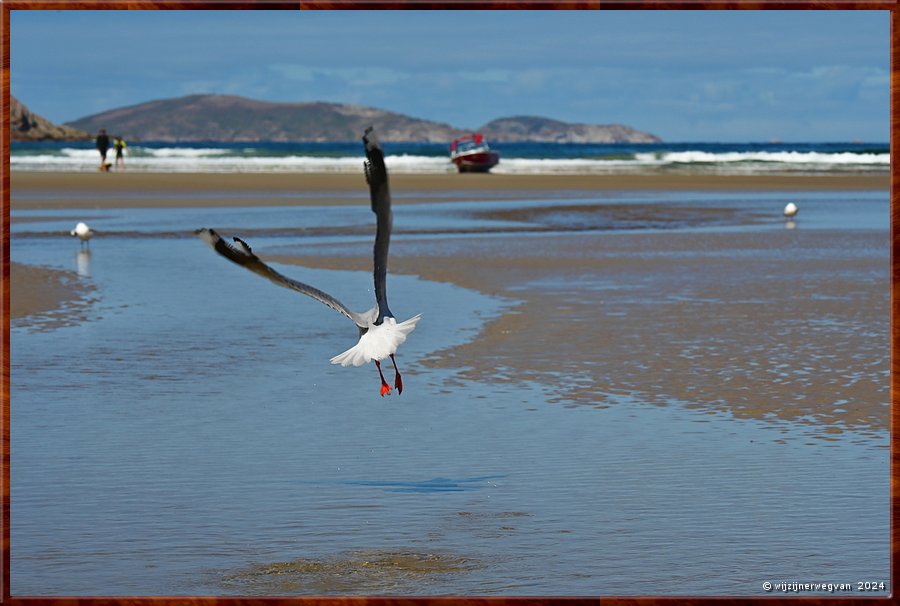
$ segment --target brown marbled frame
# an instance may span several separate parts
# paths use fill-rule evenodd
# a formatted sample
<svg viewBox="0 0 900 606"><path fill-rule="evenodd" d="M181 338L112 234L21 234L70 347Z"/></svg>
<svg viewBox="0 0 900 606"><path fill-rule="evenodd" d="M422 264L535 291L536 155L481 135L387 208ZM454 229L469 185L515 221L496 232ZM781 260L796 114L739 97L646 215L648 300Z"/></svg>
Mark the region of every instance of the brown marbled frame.
<svg viewBox="0 0 900 606"><path fill-rule="evenodd" d="M292 605L392 606L397 605L423 606L438 605L483 606L563 604L567 606L598 605L668 605L757 604L763 606L785 602L827 606L850 605L872 606L900 603L892 597L758 597L750 598L716 597L508 597L288 597L257 598L200 596L196 597L41 597L11 596L9 583L10 569L10 267L9 191L10 185L9 103L10 89L10 10L97 10L262 9L289 10L420 9L542 9L619 10L649 9L672 10L716 9L772 10L801 9L826 10L890 10L890 90L890 142L892 152L900 141L900 16L900 0L743 0L721 1L689 0L597 0L593 1L561 0L312 0L306 1L264 0L0 0L0 43L0 108L3 161L0 171L2 226L0 233L0 296L0 316L2 323L0 394L0 502L0 602L23 606L51 604L61 606L152 606L185 605L189 606ZM900 207L896 204L900 181L892 155L890 188L891 210L891 306L890 443L890 535L891 579L896 583L900 550L900 452L896 439L900 418L897 391L900 386L897 378L900 337L900 244Z"/></svg>

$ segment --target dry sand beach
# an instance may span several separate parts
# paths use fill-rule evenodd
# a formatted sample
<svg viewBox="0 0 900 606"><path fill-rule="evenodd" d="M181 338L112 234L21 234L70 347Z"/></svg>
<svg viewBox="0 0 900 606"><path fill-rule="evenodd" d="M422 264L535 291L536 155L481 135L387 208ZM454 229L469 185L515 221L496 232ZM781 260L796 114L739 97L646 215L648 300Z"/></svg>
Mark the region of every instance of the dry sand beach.
<svg viewBox="0 0 900 606"><path fill-rule="evenodd" d="M267 205L323 205L359 203L364 182L362 174L228 174L192 173L184 174L133 173L117 174L25 172L13 172L11 176L12 208L17 211L32 208L89 208L245 205L247 200L215 195L227 192L285 192L286 197L266 200ZM710 191L714 190L779 191L855 191L888 190L889 175L756 175L746 176L724 175L483 175L478 174L428 175L397 174L390 176L396 203L468 200L475 196L537 198L549 192L654 190L663 191ZM86 200L82 192L95 194Z"/></svg>

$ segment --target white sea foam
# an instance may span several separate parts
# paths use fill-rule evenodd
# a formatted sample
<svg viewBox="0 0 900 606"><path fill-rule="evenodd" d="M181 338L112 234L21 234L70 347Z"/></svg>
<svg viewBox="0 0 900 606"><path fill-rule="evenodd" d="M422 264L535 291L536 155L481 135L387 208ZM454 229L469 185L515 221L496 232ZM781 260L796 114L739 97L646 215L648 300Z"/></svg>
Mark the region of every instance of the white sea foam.
<svg viewBox="0 0 900 606"><path fill-rule="evenodd" d="M143 153L152 157L169 158L198 158L231 154L231 150L218 148L137 148Z"/></svg>
<svg viewBox="0 0 900 606"><path fill-rule="evenodd" d="M152 148L135 146L127 148L125 153L126 157L132 156L158 158L197 158L223 156L234 152L231 150L220 148ZM57 152L66 158L79 159L89 161L99 160L99 153L96 149L70 148L62 148ZM108 157L115 157L115 150L111 148L108 152Z"/></svg>
<svg viewBox="0 0 900 606"><path fill-rule="evenodd" d="M890 165L890 155L886 153L882 154L869 153L865 154L859 154L847 152L833 153L786 151L774 152L761 151L753 152L730 152L714 153L702 151L683 151L662 153L662 159L668 163L724 163L747 162L763 162L797 164L816 164L839 165L845 164L862 165L870 164L875 165ZM654 154L637 154L638 159L655 156Z"/></svg>
<svg viewBox="0 0 900 606"><path fill-rule="evenodd" d="M808 172L839 171L886 171L890 165L890 155L886 153L832 153L797 151L752 151L718 152L685 150L678 151L641 152L633 155L613 158L522 158L501 156L501 162L492 171L499 174L597 174L672 168L721 173ZM244 149L168 147L155 148L132 145L126 153L126 170L137 172L273 172L321 172L342 173L359 172L364 156L277 155L264 153L252 146ZM36 150L21 153L13 150L9 161L13 170L69 172L87 172L96 170L100 159L96 150L65 147L51 152ZM395 173L432 174L452 173L456 169L446 156L429 156L409 154L395 154L386 156L387 167ZM111 150L107 160L113 161L114 154Z"/></svg>
<svg viewBox="0 0 900 606"><path fill-rule="evenodd" d="M501 162L491 171L500 174L585 174L610 172L623 169L656 166L666 163L661 160L628 160L624 159L608 160L582 159L535 159L509 158L505 159L501 157Z"/></svg>
<svg viewBox="0 0 900 606"><path fill-rule="evenodd" d="M714 153L702 151L683 151L679 152L637 153L632 159L543 159L501 158L501 163L492 171L501 174L581 174L602 173L681 166L714 172L741 173L752 173L780 171L840 171L877 170L890 168L890 154L872 154L800 152L732 152Z"/></svg>

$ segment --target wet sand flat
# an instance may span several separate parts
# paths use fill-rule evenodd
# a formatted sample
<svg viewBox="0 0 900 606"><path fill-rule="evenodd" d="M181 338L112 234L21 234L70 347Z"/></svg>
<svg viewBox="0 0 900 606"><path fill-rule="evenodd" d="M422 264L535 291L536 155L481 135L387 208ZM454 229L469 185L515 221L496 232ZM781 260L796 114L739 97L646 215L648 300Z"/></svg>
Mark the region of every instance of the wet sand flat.
<svg viewBox="0 0 900 606"><path fill-rule="evenodd" d="M534 381L553 386L550 400L574 405L607 406L616 395L631 394L654 403L680 402L688 407L760 419L776 418L810 424L822 440L851 428L877 435L888 427L888 345L885 328L889 312L887 262L870 257L844 254L851 249L887 249L887 234L777 233L773 234L576 234L505 238L501 242L476 237L442 242L406 241L394 246L392 271L450 283L516 301L507 312L487 326L477 339L424 361L429 366L460 369L460 380L507 382ZM369 261L363 246L353 250L355 256L323 254L332 247L319 247L315 256L276 259L318 267L364 269ZM795 258L778 253L787 238L798 254ZM831 254L804 255L801 249L825 246Z"/></svg>
<svg viewBox="0 0 900 606"><path fill-rule="evenodd" d="M89 283L79 280L75 272L12 262L10 266L10 278L12 287L10 291L10 318L14 326L22 326L41 327L47 329L81 320L89 306L94 289Z"/></svg>
<svg viewBox="0 0 900 606"><path fill-rule="evenodd" d="M471 189L410 191L392 178L395 198L461 202L396 208L388 293L399 319L423 312L422 323L398 357L406 386L401 397L379 398L374 368L344 369L327 362L357 336L346 320L297 294L272 286L219 258L190 232L203 224L242 237L280 271L330 292L355 309L371 303L371 218L360 180L321 199L348 198L361 208L300 208L318 198L269 189L228 191L205 175L206 185L174 190L157 178L149 190L19 189L12 230L13 290L22 322L52 328L40 319L54 312L79 324L72 328L12 331L13 434L13 593L24 595L416 594L575 595L627 594L640 577L648 594L757 595L771 570L795 579L817 570L835 570L850 578L885 577L889 560L887 468L889 245L887 194L802 190L790 195L738 189L703 194L662 191ZM78 216L99 230L84 268L78 242L67 233ZM800 203L801 216L790 230L779 215L786 196ZM88 308L79 321L71 300L79 295ZM295 208L255 208L282 199ZM94 211L95 197L114 205ZM235 207L216 208L220 194Z"/></svg>
<svg viewBox="0 0 900 606"><path fill-rule="evenodd" d="M888 233L812 231L758 233L609 233L624 226L689 227L693 225L749 225L761 220L761 213L647 203L486 211L479 218L517 222L517 226L468 237L415 239L415 229L392 245L391 271L449 283L518 302L471 343L426 360L426 365L462 368L460 380L511 382L532 380L555 386L557 401L604 407L615 394L633 394L658 403L679 401L690 407L729 411L738 416L799 420L817 426L823 439L849 428L877 432L887 428L887 343L858 328L883 324L888 320L887 260L876 255L858 255L859 250L888 250ZM796 187L801 188L882 187L882 177L751 178L731 177L529 177L485 175L421 176L392 176L393 191L460 191L463 199L523 187L544 198L559 188L649 187L740 188ZM211 193L219 188L314 189L326 196L286 200L292 204L318 204L352 186L358 195L360 177L344 175L69 175L13 174L13 192L114 191L123 185L164 196L164 205L192 206L197 200L167 193L170 189ZM75 280L49 279L47 271L15 265L13 276L13 318L43 311L79 296ZM367 270L371 262L370 243L303 246L311 254L263 256L273 260L319 268ZM84 204L83 197L49 203L37 198L22 204L30 209ZM143 199L124 200L114 195L103 202L112 205L156 205L158 201ZM245 237L265 236L266 230L242 232ZM602 229L600 233L577 233L580 228ZM218 204L212 196L201 203ZM839 352L855 352L849 360Z"/></svg>
<svg viewBox="0 0 900 606"><path fill-rule="evenodd" d="M176 174L130 173L119 174L15 172L11 173L11 206L13 210L49 208L208 207L260 204L277 206L367 204L364 178L361 174ZM856 191L889 190L889 175L712 176L708 175L506 175L482 174L420 175L391 174L391 186L396 204L493 198L540 199L553 192L578 191L624 191L647 190L670 191Z"/></svg>

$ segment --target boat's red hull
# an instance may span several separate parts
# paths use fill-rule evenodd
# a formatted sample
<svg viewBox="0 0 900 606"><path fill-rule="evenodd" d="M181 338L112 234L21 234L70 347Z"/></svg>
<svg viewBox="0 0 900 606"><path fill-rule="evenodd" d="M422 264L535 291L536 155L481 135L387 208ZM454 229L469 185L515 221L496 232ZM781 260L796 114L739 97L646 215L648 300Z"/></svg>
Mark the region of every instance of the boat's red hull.
<svg viewBox="0 0 900 606"><path fill-rule="evenodd" d="M452 162L458 167L459 172L486 172L499 163L499 153L492 151L478 152L468 154L461 154L452 158Z"/></svg>

